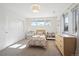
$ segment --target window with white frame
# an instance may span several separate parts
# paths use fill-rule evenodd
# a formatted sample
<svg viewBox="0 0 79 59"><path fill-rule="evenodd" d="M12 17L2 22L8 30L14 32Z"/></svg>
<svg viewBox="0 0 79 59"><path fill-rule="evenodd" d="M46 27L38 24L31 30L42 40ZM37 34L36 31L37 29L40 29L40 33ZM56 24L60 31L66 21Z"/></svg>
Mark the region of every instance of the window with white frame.
<svg viewBox="0 0 79 59"><path fill-rule="evenodd" d="M49 26L50 24L50 22L48 21L41 21L37 20L39 21L32 21L31 25L34 26Z"/></svg>

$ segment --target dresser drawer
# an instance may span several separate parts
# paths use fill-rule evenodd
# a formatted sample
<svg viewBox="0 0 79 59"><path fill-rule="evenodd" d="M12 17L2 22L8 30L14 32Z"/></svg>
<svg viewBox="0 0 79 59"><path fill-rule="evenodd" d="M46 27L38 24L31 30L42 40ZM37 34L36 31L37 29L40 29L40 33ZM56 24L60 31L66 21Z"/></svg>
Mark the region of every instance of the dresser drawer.
<svg viewBox="0 0 79 59"><path fill-rule="evenodd" d="M64 47L61 45L57 43L57 46L59 50L62 54L63 56L64 52Z"/></svg>
<svg viewBox="0 0 79 59"><path fill-rule="evenodd" d="M69 56L71 55L75 55L74 51L75 53L76 42L76 38L72 36L57 36L56 39L56 44L58 48L62 54L62 55Z"/></svg>
<svg viewBox="0 0 79 59"><path fill-rule="evenodd" d="M61 53L62 53L63 56L64 54L64 47L60 45L60 49L59 47Z"/></svg>
<svg viewBox="0 0 79 59"><path fill-rule="evenodd" d="M64 52L64 43L63 45L64 41L63 38L61 36L57 36L56 39L56 44L58 48L62 54L63 56Z"/></svg>
<svg viewBox="0 0 79 59"><path fill-rule="evenodd" d="M56 36L56 41L59 42L60 42L61 38L58 36L57 38Z"/></svg>
<svg viewBox="0 0 79 59"><path fill-rule="evenodd" d="M60 38L59 43L62 47L64 45L64 41L65 40L61 39Z"/></svg>

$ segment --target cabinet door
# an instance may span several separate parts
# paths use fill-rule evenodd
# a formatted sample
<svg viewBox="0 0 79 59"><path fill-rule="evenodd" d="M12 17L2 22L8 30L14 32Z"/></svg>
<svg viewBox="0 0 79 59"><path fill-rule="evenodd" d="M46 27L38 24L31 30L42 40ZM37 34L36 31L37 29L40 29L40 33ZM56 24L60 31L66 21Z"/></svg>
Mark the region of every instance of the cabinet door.
<svg viewBox="0 0 79 59"><path fill-rule="evenodd" d="M74 38L68 37L70 38L65 38L65 39L64 43L65 41L64 45L65 43L64 49L65 55L69 55L67 56L72 55L76 54L75 53L75 49L76 39Z"/></svg>

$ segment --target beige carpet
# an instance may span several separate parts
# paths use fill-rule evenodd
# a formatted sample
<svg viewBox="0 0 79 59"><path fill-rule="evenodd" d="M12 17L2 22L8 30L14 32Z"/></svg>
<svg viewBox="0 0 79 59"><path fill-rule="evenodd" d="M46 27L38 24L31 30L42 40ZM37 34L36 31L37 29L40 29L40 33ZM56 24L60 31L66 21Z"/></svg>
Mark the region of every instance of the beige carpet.
<svg viewBox="0 0 79 59"><path fill-rule="evenodd" d="M57 48L55 44L55 41L53 40L48 40L48 45L46 49L39 47L27 47L27 40L22 40L16 43L11 46L10 46L7 48L1 51L0 52L0 56L61 56L61 55Z"/></svg>

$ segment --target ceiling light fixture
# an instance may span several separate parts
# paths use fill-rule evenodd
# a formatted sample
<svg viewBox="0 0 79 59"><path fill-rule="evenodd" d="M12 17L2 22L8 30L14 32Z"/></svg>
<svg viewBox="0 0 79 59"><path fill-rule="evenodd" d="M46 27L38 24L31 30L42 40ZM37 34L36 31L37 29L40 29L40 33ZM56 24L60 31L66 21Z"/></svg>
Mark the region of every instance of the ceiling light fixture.
<svg viewBox="0 0 79 59"><path fill-rule="evenodd" d="M40 5L38 4L33 4L32 7L32 12L34 13L38 13L40 9Z"/></svg>

